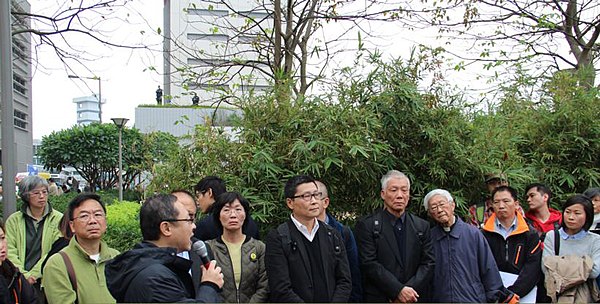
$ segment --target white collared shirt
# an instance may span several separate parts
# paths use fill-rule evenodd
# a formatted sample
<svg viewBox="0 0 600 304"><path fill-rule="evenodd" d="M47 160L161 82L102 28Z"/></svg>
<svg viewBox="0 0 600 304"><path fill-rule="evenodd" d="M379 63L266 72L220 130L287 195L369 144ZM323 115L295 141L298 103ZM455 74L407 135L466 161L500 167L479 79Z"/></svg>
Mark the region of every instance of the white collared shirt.
<svg viewBox="0 0 600 304"><path fill-rule="evenodd" d="M315 223L311 232L308 231L308 227L304 225L297 220L295 219L293 215L290 215L291 219L294 224L304 237L305 237L311 242L313 241L314 237L315 237L319 227L319 223L317 219L316 218L314 219Z"/></svg>

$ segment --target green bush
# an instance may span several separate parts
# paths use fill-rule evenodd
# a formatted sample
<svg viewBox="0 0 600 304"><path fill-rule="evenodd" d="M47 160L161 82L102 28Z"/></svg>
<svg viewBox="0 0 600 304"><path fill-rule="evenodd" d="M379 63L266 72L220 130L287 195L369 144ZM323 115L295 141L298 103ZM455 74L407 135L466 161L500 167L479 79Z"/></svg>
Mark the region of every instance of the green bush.
<svg viewBox="0 0 600 304"><path fill-rule="evenodd" d="M121 252L131 249L134 245L142 240L139 224L139 211L141 205L137 202L124 201L122 202L116 202L107 206L107 231L104 237L104 239L110 247L120 251Z"/></svg>

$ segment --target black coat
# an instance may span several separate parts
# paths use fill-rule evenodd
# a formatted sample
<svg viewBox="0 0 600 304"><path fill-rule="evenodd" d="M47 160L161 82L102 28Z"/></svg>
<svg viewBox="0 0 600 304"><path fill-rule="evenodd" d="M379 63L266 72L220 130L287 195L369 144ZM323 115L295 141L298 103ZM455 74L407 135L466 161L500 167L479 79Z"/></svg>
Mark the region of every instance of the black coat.
<svg viewBox="0 0 600 304"><path fill-rule="evenodd" d="M37 302L37 294L33 286L30 285L25 278L13 264L9 260L5 260L0 267L0 303L13 304L13 303L32 304Z"/></svg>
<svg viewBox="0 0 600 304"><path fill-rule="evenodd" d="M295 303L311 301L314 295L313 282L307 249L304 243L303 236L297 229L293 221L289 220L282 224L288 226L289 239L282 238L277 228L269 232L266 239L266 247L265 262L269 285L270 295L270 302L289 303ZM329 297L329 302L348 302L352 286L350 271L342 237L334 228L320 221L317 233L324 271L324 277L313 281L325 284Z"/></svg>
<svg viewBox="0 0 600 304"><path fill-rule="evenodd" d="M363 298L365 302L377 302L384 303L395 300L403 287L408 286L416 290L419 295L419 302L428 302L428 288L433 275L434 267L434 258L431 239L429 222L407 212L404 225L405 235L405 248L399 248L392 225L387 219L382 208L372 214L361 219L356 224L355 231L359 252L363 282ZM404 250L405 262L403 272L400 262L400 250ZM379 233L375 232L375 221L378 221Z"/></svg>
<svg viewBox="0 0 600 304"><path fill-rule="evenodd" d="M518 214L516 230L511 233L506 239L500 234L495 232L495 221L496 217L494 213L488 220L481 231L487 240L494 257L499 270L518 275L516 281L508 289L522 297L528 294L531 290L540 281L542 274L541 268L542 246L537 231L528 225L523 217Z"/></svg>
<svg viewBox="0 0 600 304"><path fill-rule="evenodd" d="M105 268L107 287L118 303L124 302L143 303L200 302L212 303L219 302L218 287L212 283L203 283L195 290L189 272L192 261L177 256L174 248L157 247L153 244L148 242L142 242L130 250L121 254L108 263Z"/></svg>

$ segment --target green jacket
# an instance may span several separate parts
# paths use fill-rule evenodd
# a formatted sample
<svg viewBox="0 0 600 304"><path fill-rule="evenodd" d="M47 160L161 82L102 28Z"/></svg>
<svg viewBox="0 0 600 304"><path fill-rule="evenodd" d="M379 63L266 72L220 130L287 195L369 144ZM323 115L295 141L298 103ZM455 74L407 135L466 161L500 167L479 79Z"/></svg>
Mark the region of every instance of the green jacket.
<svg viewBox="0 0 600 304"><path fill-rule="evenodd" d="M221 236L206 242L209 246L217 263L221 268L225 282L223 286L221 295L224 303L255 303L266 302L268 298L268 281L264 262L265 252L265 245L264 243L249 236L247 236L241 248L241 277L239 289L236 287L231 260L226 246L223 242Z"/></svg>
<svg viewBox="0 0 600 304"><path fill-rule="evenodd" d="M29 271L25 271L26 243L26 225L23 211L18 211L9 216L6 222L6 235L8 250L8 258L23 274L27 278L33 276L38 279L42 277L41 270L41 265L45 259L47 254L50 250L54 241L62 236L58 227L62 217L62 213L51 208L45 219L43 224L41 256L39 260Z"/></svg>
<svg viewBox="0 0 600 304"><path fill-rule="evenodd" d="M77 295L78 303L116 303L115 299L111 295L106 285L105 270L105 266L106 262L119 254L118 251L107 246L106 242L101 242L100 249L100 258L98 264L93 260L89 256L80 246L73 237L68 246L61 250L68 255L73 265L78 288L76 296L69 279L68 274L63 258L60 254L55 254L50 257L44 268L44 275L42 283L48 304L59 303L73 303Z"/></svg>

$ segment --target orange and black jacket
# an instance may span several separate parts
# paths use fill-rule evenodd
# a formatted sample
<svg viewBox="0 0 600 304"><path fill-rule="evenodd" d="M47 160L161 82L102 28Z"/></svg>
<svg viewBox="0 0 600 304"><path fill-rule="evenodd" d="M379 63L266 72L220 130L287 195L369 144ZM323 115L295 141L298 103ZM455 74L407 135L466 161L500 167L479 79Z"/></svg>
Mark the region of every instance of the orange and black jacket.
<svg viewBox="0 0 600 304"><path fill-rule="evenodd" d="M506 239L500 234L495 232L496 218L496 214L492 214L483 227L482 231L488 243L496 261L499 270L505 272L517 274L518 278L508 289L522 297L528 294L532 288L536 286L542 275L541 268L542 244L535 229L529 226L521 214L517 211L517 219L516 228Z"/></svg>

